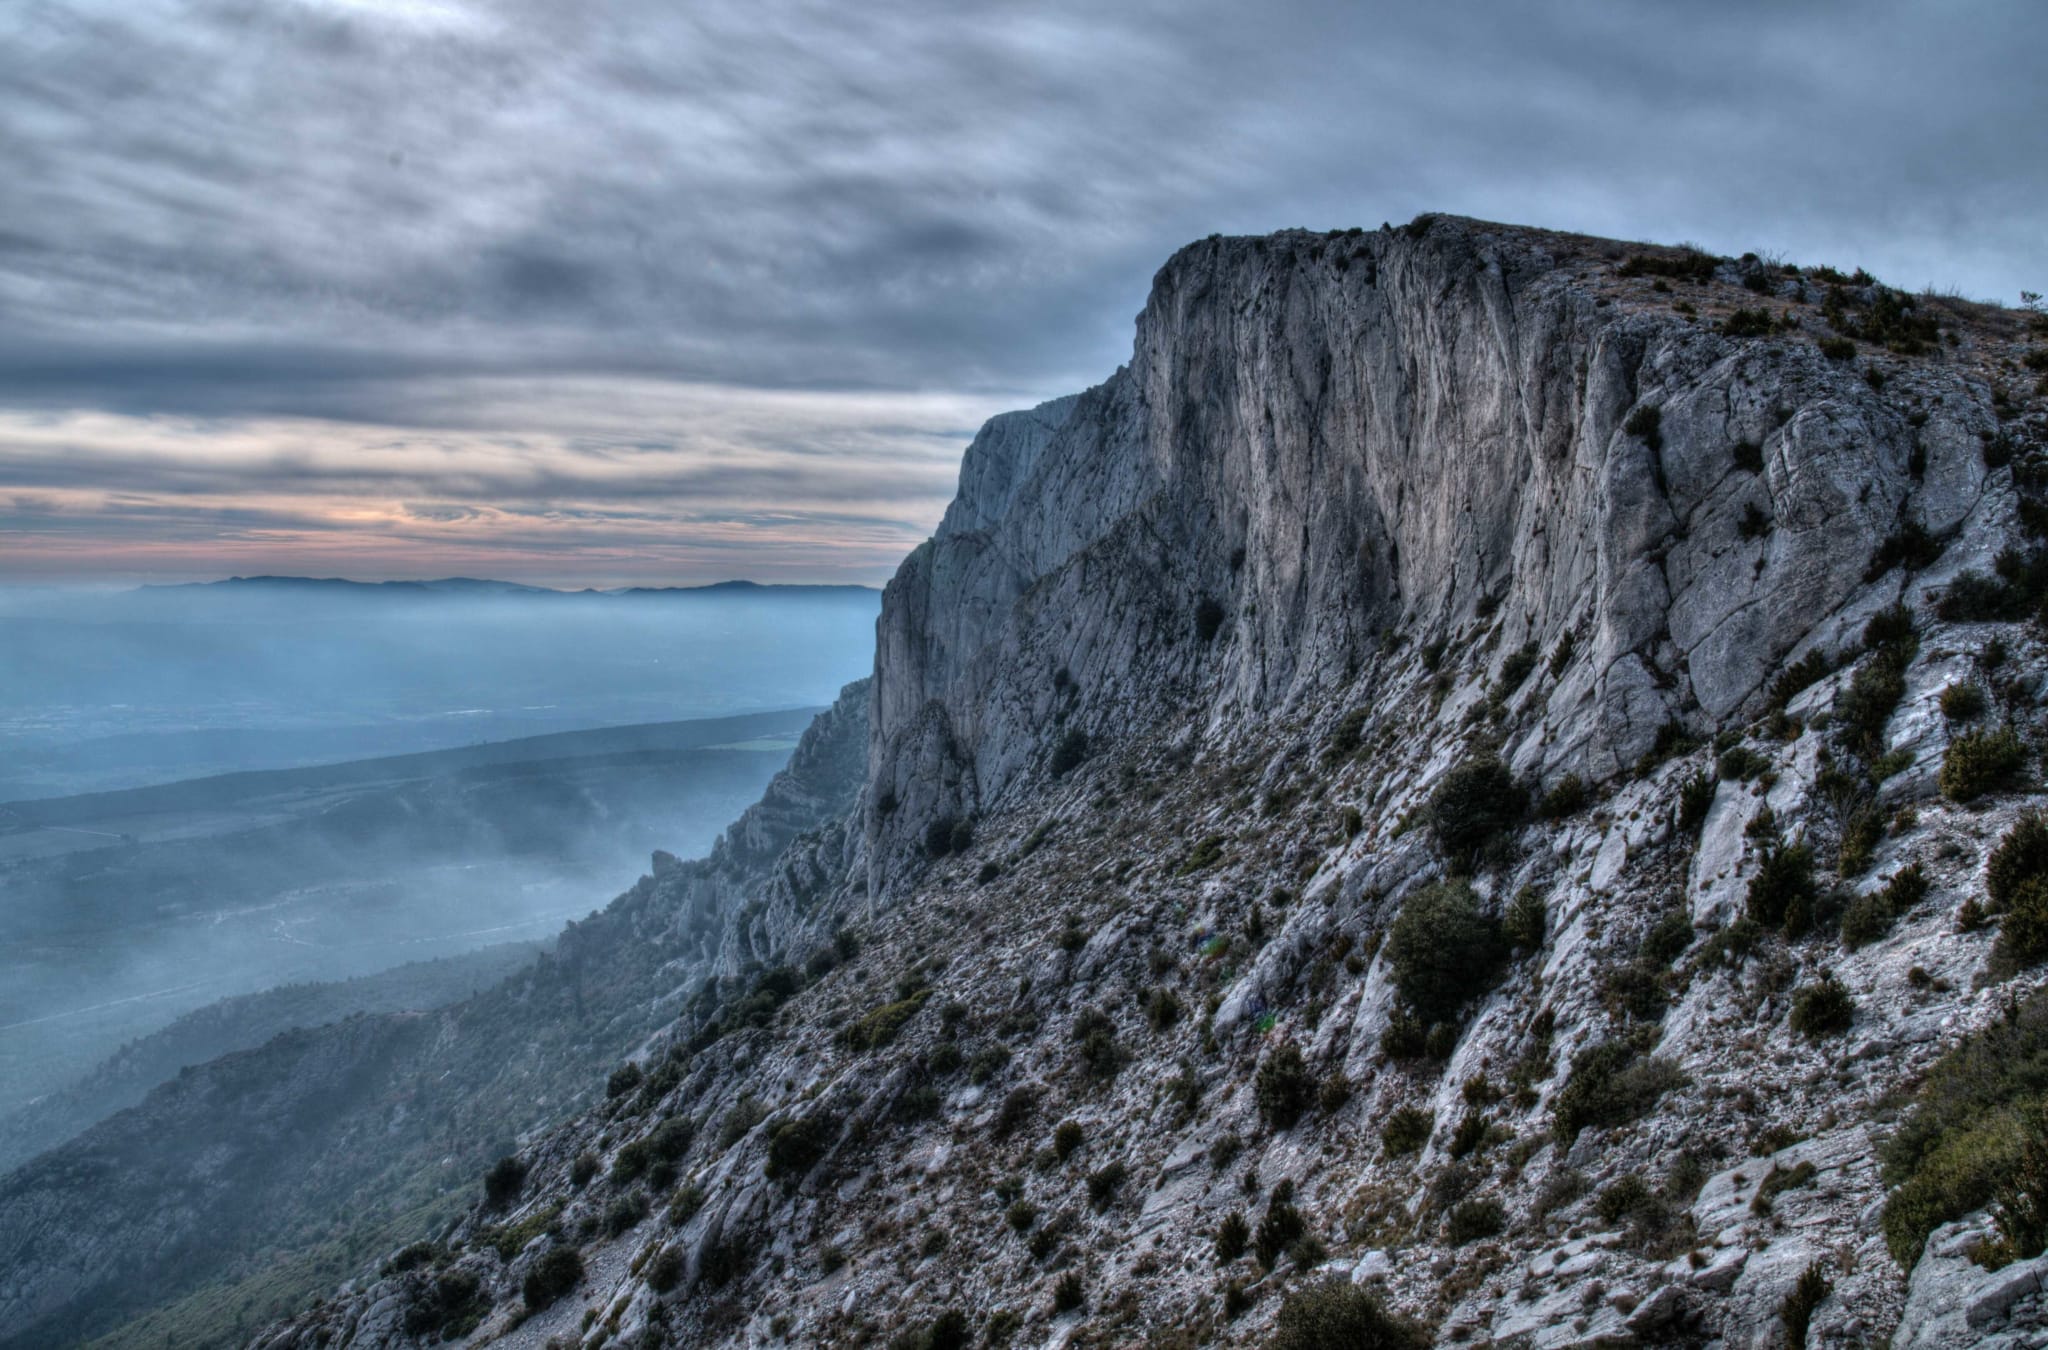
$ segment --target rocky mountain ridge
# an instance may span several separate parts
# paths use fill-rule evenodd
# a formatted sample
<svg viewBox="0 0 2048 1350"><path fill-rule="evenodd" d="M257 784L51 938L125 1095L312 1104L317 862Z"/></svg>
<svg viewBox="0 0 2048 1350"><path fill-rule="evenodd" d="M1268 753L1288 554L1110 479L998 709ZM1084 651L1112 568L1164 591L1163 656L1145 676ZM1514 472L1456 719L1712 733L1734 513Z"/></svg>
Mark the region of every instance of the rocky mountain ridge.
<svg viewBox="0 0 2048 1350"><path fill-rule="evenodd" d="M1399 229L1204 241L1158 276L1129 365L1089 393L995 421L967 452L960 499L886 590L859 756L863 787L790 847L762 839L724 904L685 927L720 970L613 1074L604 1103L522 1141L469 1214L251 1342L257 1346L803 1344L1782 1345L2033 1343L2041 1265L2020 1203L1992 1183L2031 1158L2022 1097L1970 1047L2029 1036L2048 841L2030 842L2040 716L2044 418L2028 316L1890 291L1866 277L1428 216ZM1986 1104L1977 1118L1943 1121L1923 1078Z"/></svg>

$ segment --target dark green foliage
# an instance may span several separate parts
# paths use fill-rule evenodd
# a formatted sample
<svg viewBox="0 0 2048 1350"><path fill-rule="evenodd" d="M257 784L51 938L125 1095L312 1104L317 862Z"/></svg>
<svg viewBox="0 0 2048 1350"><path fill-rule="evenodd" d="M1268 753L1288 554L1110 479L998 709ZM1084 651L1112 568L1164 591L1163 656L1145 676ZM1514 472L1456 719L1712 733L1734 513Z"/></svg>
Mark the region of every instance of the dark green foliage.
<svg viewBox="0 0 2048 1350"><path fill-rule="evenodd" d="M1282 1254L1306 1233L1306 1221L1292 1202L1277 1190L1270 1199L1254 1236L1253 1247L1255 1257L1260 1264L1269 1268L1275 1265Z"/></svg>
<svg viewBox="0 0 2048 1350"><path fill-rule="evenodd" d="M1748 540L1758 539L1769 533L1773 524L1771 516L1760 508L1754 501L1745 504L1742 518L1738 523L1738 532L1743 539Z"/></svg>
<svg viewBox="0 0 2048 1350"><path fill-rule="evenodd" d="M1113 1079L1120 1071L1128 1056L1114 1034L1114 1023L1100 1010L1089 1008L1076 1017L1073 1030L1079 1056L1091 1076L1100 1080Z"/></svg>
<svg viewBox="0 0 2048 1350"><path fill-rule="evenodd" d="M528 1271L522 1286L523 1299L529 1309L537 1311L552 1305L556 1300L573 1290L583 1277L584 1267L580 1254L574 1247L556 1246L542 1255Z"/></svg>
<svg viewBox="0 0 2048 1350"><path fill-rule="evenodd" d="M1790 1169L1780 1169L1774 1163L1759 1184L1750 1204L1751 1213L1759 1217L1768 1216L1774 1209L1777 1197L1787 1191L1801 1188L1811 1184L1819 1169L1810 1161L1802 1161Z"/></svg>
<svg viewBox="0 0 2048 1350"><path fill-rule="evenodd" d="M1953 738L1944 752L1938 783L1943 795L1956 802L1969 802L1987 793L2015 785L2026 763L2026 748L2014 728L2004 726L1969 733Z"/></svg>
<svg viewBox="0 0 2048 1350"><path fill-rule="evenodd" d="M770 1131L763 1173L770 1178L801 1178L820 1162L836 1140L839 1132L839 1121L829 1116L823 1114L806 1117L798 1117L780 1122Z"/></svg>
<svg viewBox="0 0 2048 1350"><path fill-rule="evenodd" d="M1060 1160L1064 1161L1080 1148L1085 1138L1082 1127L1075 1121L1070 1119L1060 1122L1056 1127L1053 1135L1052 1144L1055 1153Z"/></svg>
<svg viewBox="0 0 2048 1350"><path fill-rule="evenodd" d="M1506 1227L1506 1212L1498 1200L1488 1197L1462 1201L1451 1210L1445 1225L1445 1240L1453 1247L1464 1246L1474 1241L1499 1235Z"/></svg>
<svg viewBox="0 0 2048 1350"><path fill-rule="evenodd" d="M1218 1263L1226 1265L1240 1258L1247 1249L1251 1235L1249 1225L1242 1212L1233 1210L1221 1222L1217 1230L1215 1248Z"/></svg>
<svg viewBox="0 0 2048 1350"><path fill-rule="evenodd" d="M1828 652L1816 647L1786 668L1772 684L1770 694L1771 706L1774 710L1781 709L1795 696L1832 672L1838 663Z"/></svg>
<svg viewBox="0 0 2048 1350"><path fill-rule="evenodd" d="M1746 746L1738 744L1722 752L1717 761L1717 771L1721 779L1732 781L1750 781L1770 768L1769 759Z"/></svg>
<svg viewBox="0 0 2048 1350"><path fill-rule="evenodd" d="M945 856L953 851L953 841L956 819L949 815L943 815L934 819L928 824L924 839L925 852L932 857Z"/></svg>
<svg viewBox="0 0 2048 1350"><path fill-rule="evenodd" d="M1055 1316L1081 1309L1085 1302L1085 1288L1078 1272L1068 1271L1056 1282L1053 1293L1052 1305Z"/></svg>
<svg viewBox="0 0 2048 1350"><path fill-rule="evenodd" d="M1789 1023L1795 1032L1814 1040L1844 1033L1853 1022L1855 1002L1848 990L1828 971L1822 978L1795 991Z"/></svg>
<svg viewBox="0 0 2048 1350"><path fill-rule="evenodd" d="M721 1122L717 1148L722 1152L729 1149L766 1118L766 1110L748 1093L742 1096L727 1113Z"/></svg>
<svg viewBox="0 0 2048 1350"><path fill-rule="evenodd" d="M1056 777L1061 777L1080 765L1085 760L1089 748L1088 737L1082 729L1075 727L1069 729L1056 744L1049 763L1050 772Z"/></svg>
<svg viewBox="0 0 2048 1350"><path fill-rule="evenodd" d="M1343 838L1348 841L1354 838L1363 830L1363 816L1357 807L1346 805L1340 813L1340 832Z"/></svg>
<svg viewBox="0 0 2048 1350"><path fill-rule="evenodd" d="M1475 1109L1467 1111L1453 1130L1448 1146L1448 1151L1453 1158L1463 1158L1477 1150L1484 1142L1488 1133L1488 1124L1483 1114Z"/></svg>
<svg viewBox="0 0 2048 1350"><path fill-rule="evenodd" d="M1720 325L1720 331L1725 335L1733 337L1768 337L1774 329L1774 322L1768 308L1738 308L1726 317Z"/></svg>
<svg viewBox="0 0 2048 1350"><path fill-rule="evenodd" d="M1654 1191L1640 1175L1629 1173L1618 1179L1603 1190L1595 1200L1594 1209L1602 1221L1611 1225L1620 1223L1639 1210L1654 1202Z"/></svg>
<svg viewBox="0 0 2048 1350"><path fill-rule="evenodd" d="M1749 883L1746 902L1747 917L1763 927L1782 929L1792 936L1801 935L1811 927L1817 895L1813 874L1813 853L1805 843L1781 844L1772 842L1763 849L1757 873Z"/></svg>
<svg viewBox="0 0 2048 1350"><path fill-rule="evenodd" d="M1906 521L1882 541L1866 568L1865 581L1874 581L1896 566L1912 571L1924 569L1938 559L1944 548L1916 522Z"/></svg>
<svg viewBox="0 0 2048 1350"><path fill-rule="evenodd" d="M1533 642L1529 642L1508 656L1503 663L1500 674L1500 687L1503 692L1511 692L1518 689L1535 669L1540 657L1539 647Z"/></svg>
<svg viewBox="0 0 2048 1350"><path fill-rule="evenodd" d="M1928 884L1919 863L1915 863L1895 873L1882 889L1853 898L1843 911L1840 928L1844 945L1853 950L1876 941L1888 933L1894 922L1924 898Z"/></svg>
<svg viewBox="0 0 2048 1350"><path fill-rule="evenodd" d="M1852 360L1856 354L1855 342L1845 338L1831 337L1821 340L1818 344L1821 354L1831 360L1840 361Z"/></svg>
<svg viewBox="0 0 2048 1350"><path fill-rule="evenodd" d="M1201 840L1191 851L1178 870L1184 875L1207 868L1220 860L1228 840L1226 836L1219 834L1212 834Z"/></svg>
<svg viewBox="0 0 2048 1350"><path fill-rule="evenodd" d="M499 1159L484 1175L484 1196L486 1207L492 1209L503 1209L519 1196L523 1188L527 1173L526 1164L516 1157L508 1155Z"/></svg>
<svg viewBox="0 0 2048 1350"><path fill-rule="evenodd" d="M447 1271L438 1275L419 1301L407 1311L404 1329L412 1336L442 1341L460 1339L474 1330L492 1310L492 1299L475 1274L464 1271Z"/></svg>
<svg viewBox="0 0 2048 1350"><path fill-rule="evenodd" d="M2039 811L2030 811L2021 815L1990 855L1987 863L1986 890L1995 911L2008 908L2020 885L2032 879L2048 875L2048 820Z"/></svg>
<svg viewBox="0 0 2048 1350"><path fill-rule="evenodd" d="M1613 1126L1630 1122L1648 1111L1664 1093L1686 1083L1684 1076L1671 1061L1639 1054L1627 1041L1608 1041L1583 1049L1574 1056L1568 1080L1554 1100L1553 1135L1567 1147L1584 1128Z"/></svg>
<svg viewBox="0 0 2048 1350"><path fill-rule="evenodd" d="M1255 1081L1255 1100L1261 1115L1272 1128L1283 1130L1291 1128L1315 1101L1316 1085L1296 1045L1289 1041L1267 1055L1258 1068Z"/></svg>
<svg viewBox="0 0 2048 1350"><path fill-rule="evenodd" d="M1660 967L1667 967L1691 945L1694 930L1688 912L1683 907L1665 911L1650 928L1639 949L1640 955Z"/></svg>
<svg viewBox="0 0 2048 1350"><path fill-rule="evenodd" d="M1952 722L1968 722L1982 716L1987 706L1984 692L1981 686L1967 682L1948 685L1940 695L1940 707L1945 719Z"/></svg>
<svg viewBox="0 0 2048 1350"><path fill-rule="evenodd" d="M1505 766L1495 756L1483 755L1467 760L1448 772L1431 800L1430 818L1435 837L1446 855L1456 861L1469 861L1497 837L1519 826L1526 807L1526 796Z"/></svg>
<svg viewBox="0 0 2048 1350"><path fill-rule="evenodd" d="M845 1028L840 1036L849 1049L858 1052L883 1048L892 1042L905 1024L924 1006L932 991L924 989L881 1006Z"/></svg>
<svg viewBox="0 0 2048 1350"><path fill-rule="evenodd" d="M1408 1005L1427 1022L1451 1020L1466 1003L1490 989L1509 952L1499 922L1482 913L1477 896L1470 886L1454 880L1427 885L1407 897L1384 945L1395 985Z"/></svg>
<svg viewBox="0 0 2048 1350"><path fill-rule="evenodd" d="M979 1050L968 1060L967 1069L968 1082L977 1086L985 1083L1007 1066L1011 1057L1010 1051L1002 1045L988 1045Z"/></svg>
<svg viewBox="0 0 2048 1350"><path fill-rule="evenodd" d="M1607 967L1602 976L1602 997L1604 1005L1614 1014L1651 1022L1662 1017L1669 1002L1662 966L1638 956L1635 960Z"/></svg>
<svg viewBox="0 0 2048 1350"><path fill-rule="evenodd" d="M606 1209L602 1227L608 1237L616 1237L628 1231L644 1219L648 1210L648 1201L644 1193L636 1189L613 1199Z"/></svg>
<svg viewBox="0 0 2048 1350"><path fill-rule="evenodd" d="M1038 1101L1038 1091L1028 1086L1019 1086L1007 1094L997 1112L992 1127L999 1138L1012 1133L1029 1119L1036 1109Z"/></svg>
<svg viewBox="0 0 2048 1350"><path fill-rule="evenodd" d="M1627 434L1640 440L1654 453L1660 451L1662 446L1661 425L1661 407L1646 404L1637 408L1624 423L1624 429Z"/></svg>
<svg viewBox="0 0 2048 1350"><path fill-rule="evenodd" d="M1370 710L1366 708L1357 708L1346 713L1338 722L1332 731L1323 753L1324 763L1333 763L1352 756L1360 748L1363 730L1370 717Z"/></svg>
<svg viewBox="0 0 2048 1350"><path fill-rule="evenodd" d="M1327 1279L1297 1290L1286 1298L1276 1319L1274 1331L1265 1346L1269 1350L1427 1350L1431 1339L1423 1329L1388 1312L1371 1293L1342 1279Z"/></svg>
<svg viewBox="0 0 2048 1350"><path fill-rule="evenodd" d="M1993 978L2004 979L2048 957L2048 878L2036 876L2027 879L2013 888L2003 910L1988 972Z"/></svg>
<svg viewBox="0 0 2048 1350"><path fill-rule="evenodd" d="M1887 1243L1899 1265L1910 1271L1932 1229L1994 1202L1999 1185L2019 1169L2025 1142L2021 1118L2048 1094L2048 995L2035 994L2023 1003L2008 1005L2004 1016L1965 1038L1934 1065L1916 1093L1913 1105L1882 1151L1886 1183L1893 1188L1882 1220Z"/></svg>
<svg viewBox="0 0 2048 1350"><path fill-rule="evenodd" d="M2037 1100L2017 1112L2017 1154L2011 1171L1997 1183L1993 1215L1999 1235L1994 1251L1978 1253L1979 1262L1994 1264L2035 1258L2048 1248L2048 1105Z"/></svg>
<svg viewBox="0 0 2048 1350"><path fill-rule="evenodd" d="M1678 249L1676 256L1648 255L1629 255L1617 270L1620 276L1627 277L1654 276L1703 284L1713 280L1716 269L1722 260L1717 257L1695 249Z"/></svg>
<svg viewBox="0 0 2048 1350"><path fill-rule="evenodd" d="M1537 814L1545 820L1557 820L1571 816L1583 809L1588 799L1587 788L1577 774L1567 774L1539 799Z"/></svg>
<svg viewBox="0 0 2048 1350"><path fill-rule="evenodd" d="M1763 469L1763 457L1761 445L1750 441L1741 441L1734 446L1730 454L1736 467L1751 473L1761 473Z"/></svg>
<svg viewBox="0 0 2048 1350"><path fill-rule="evenodd" d="M1213 640L1223 623L1226 616L1223 607L1213 597L1205 596L1198 602L1194 613L1193 630L1197 641L1205 644Z"/></svg>
<svg viewBox="0 0 2048 1350"><path fill-rule="evenodd" d="M904 1331L890 1341L890 1350L966 1350L975 1343L974 1331L968 1315L959 1309L947 1309L928 1323Z"/></svg>
<svg viewBox="0 0 2048 1350"><path fill-rule="evenodd" d="M1576 638L1573 632L1568 631L1561 636L1553 649L1548 662L1548 671L1553 679L1559 677L1568 666L1574 654L1576 646Z"/></svg>
<svg viewBox="0 0 2048 1350"><path fill-rule="evenodd" d="M1710 811L1718 789L1718 781L1712 775L1702 772L1691 775L1681 782L1677 816L1680 832L1695 836Z"/></svg>
<svg viewBox="0 0 2048 1350"><path fill-rule="evenodd" d="M701 1208L706 1197L702 1188L694 1183L679 1188L671 1198L666 1211L667 1221L673 1226L680 1226L688 1222Z"/></svg>
<svg viewBox="0 0 2048 1350"><path fill-rule="evenodd" d="M1090 1173L1087 1178L1087 1186L1092 1204L1099 1210L1107 1207L1128 1177L1128 1168L1121 1160L1115 1160Z"/></svg>
<svg viewBox="0 0 2048 1350"><path fill-rule="evenodd" d="M1010 1203L1005 1213L1006 1221L1013 1230L1020 1234L1028 1232L1036 1223L1039 1216L1038 1207L1028 1200L1020 1198Z"/></svg>
<svg viewBox="0 0 2048 1350"><path fill-rule="evenodd" d="M1503 940L1514 949L1532 953L1542 947L1547 931L1547 908L1544 898L1533 886L1523 886L1510 903L1502 920L1501 933Z"/></svg>
<svg viewBox="0 0 2048 1350"><path fill-rule="evenodd" d="M1381 1130L1382 1143L1388 1157L1397 1157L1418 1151L1426 1144L1434 1126L1434 1114L1414 1106L1402 1106L1391 1113Z"/></svg>
<svg viewBox="0 0 2048 1350"><path fill-rule="evenodd" d="M1380 1039L1380 1048L1390 1058L1396 1060L1410 1060L1422 1057L1427 1051L1429 1027L1405 1009L1397 1008L1392 1013Z"/></svg>
<svg viewBox="0 0 2048 1350"><path fill-rule="evenodd" d="M1789 1345L1795 1350L1805 1346L1807 1334L1813 1313L1833 1291L1819 1261L1806 1267L1793 1287L1780 1303L1779 1316L1786 1333Z"/></svg>
<svg viewBox="0 0 2048 1350"><path fill-rule="evenodd" d="M630 1062L612 1071L607 1083L606 1093L607 1099L614 1099L624 1095L639 1086L643 1077L643 1072L639 1064Z"/></svg>

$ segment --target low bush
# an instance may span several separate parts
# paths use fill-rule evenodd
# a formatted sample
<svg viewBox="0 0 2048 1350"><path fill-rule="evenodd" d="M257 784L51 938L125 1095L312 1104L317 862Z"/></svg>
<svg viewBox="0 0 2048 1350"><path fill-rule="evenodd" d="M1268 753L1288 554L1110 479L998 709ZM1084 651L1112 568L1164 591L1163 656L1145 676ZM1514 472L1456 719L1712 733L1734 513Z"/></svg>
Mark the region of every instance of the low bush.
<svg viewBox="0 0 2048 1350"><path fill-rule="evenodd" d="M885 1047L893 1041L907 1022L924 1006L931 993L928 988L878 1007L844 1029L840 1036L848 1049L857 1052L871 1051Z"/></svg>
<svg viewBox="0 0 2048 1350"><path fill-rule="evenodd" d="M827 1115L814 1115L786 1120L777 1124L769 1135L763 1174L770 1178L799 1178L813 1169L824 1157L838 1137L839 1121Z"/></svg>
<svg viewBox="0 0 2048 1350"><path fill-rule="evenodd" d="M1111 1162L1089 1174L1086 1181L1091 1203L1099 1210L1107 1207L1128 1178L1128 1168L1121 1160Z"/></svg>
<svg viewBox="0 0 2048 1350"><path fill-rule="evenodd" d="M2000 917L1998 938L1995 942L1988 972L1994 980L2007 978L2048 958L2048 878L2035 876L2021 883L2009 893Z"/></svg>
<svg viewBox="0 0 2048 1350"><path fill-rule="evenodd" d="M1226 1265L1238 1260L1248 1248L1251 1234L1249 1225L1242 1212L1234 1210L1225 1216L1218 1227L1215 1242L1215 1250L1218 1263Z"/></svg>
<svg viewBox="0 0 2048 1350"><path fill-rule="evenodd" d="M1445 1237L1450 1246L1459 1247L1481 1239L1497 1236L1506 1229L1506 1213L1500 1202L1490 1197L1462 1201L1452 1209L1445 1223Z"/></svg>
<svg viewBox="0 0 2048 1350"><path fill-rule="evenodd" d="M1427 1022L1451 1020L1466 1003L1490 990L1509 951L1499 922L1482 913L1476 893L1464 882L1445 880L1422 888L1408 896L1389 932L1385 948L1395 986L1409 1006Z"/></svg>
<svg viewBox="0 0 2048 1350"><path fill-rule="evenodd" d="M1631 1122L1644 1114L1668 1091L1683 1085L1687 1079L1674 1063L1661 1058L1642 1055L1626 1041L1608 1041L1581 1050L1574 1056L1568 1078L1553 1100L1553 1135L1567 1147L1584 1128L1614 1126Z"/></svg>
<svg viewBox="0 0 2048 1350"><path fill-rule="evenodd" d="M1535 642L1529 642L1509 655L1503 662L1499 678L1499 688L1504 694L1517 691L1535 669L1540 659L1540 650Z"/></svg>
<svg viewBox="0 0 2048 1350"><path fill-rule="evenodd" d="M1088 751L1088 739L1084 731L1077 727L1068 730L1055 746L1049 764L1049 770L1056 777L1062 777L1081 764L1086 758Z"/></svg>
<svg viewBox="0 0 2048 1350"><path fill-rule="evenodd" d="M1499 837L1519 826L1528 801L1522 788L1496 756L1484 755L1468 759L1448 772L1432 797L1429 814L1433 833L1444 854L1459 864L1469 864Z"/></svg>
<svg viewBox="0 0 2048 1350"><path fill-rule="evenodd" d="M1542 895L1532 886L1524 886L1510 903L1501 923L1501 938L1512 948L1532 953L1542 948L1547 932L1547 905Z"/></svg>
<svg viewBox="0 0 2048 1350"><path fill-rule="evenodd" d="M1746 916L1763 927L1782 929L1795 936L1807 930L1817 895L1813 874L1813 853L1805 843L1785 844L1767 843L1763 850L1758 869L1748 886L1746 900Z"/></svg>
<svg viewBox="0 0 2048 1350"><path fill-rule="evenodd" d="M1560 820L1576 814L1586 806L1589 795L1583 780L1576 774L1567 774L1542 796L1537 805L1537 815L1546 820Z"/></svg>
<svg viewBox="0 0 2048 1350"><path fill-rule="evenodd" d="M1387 1311L1373 1294L1343 1279L1325 1279L1292 1292L1283 1303L1265 1350L1394 1350L1426 1350L1432 1339L1424 1329Z"/></svg>
<svg viewBox="0 0 2048 1350"><path fill-rule="evenodd" d="M1779 1318L1786 1332L1788 1344L1793 1347L1804 1347L1813 1312L1832 1294L1832 1286L1818 1261L1807 1266L1780 1303Z"/></svg>
<svg viewBox="0 0 2048 1350"><path fill-rule="evenodd" d="M1855 1002L1848 990L1829 971L1822 978L1795 991L1789 1021L1792 1030L1810 1039L1817 1040L1845 1032L1853 1022Z"/></svg>
<svg viewBox="0 0 2048 1350"><path fill-rule="evenodd" d="M1944 796L1959 803L1971 801L1989 792L2014 785L2026 762L2026 747L2015 730L2009 726L1963 734L1953 739L1945 750L1939 775L1939 786Z"/></svg>
<svg viewBox="0 0 2048 1350"><path fill-rule="evenodd" d="M526 1164L516 1157L508 1155L499 1159L484 1175L485 1204L487 1208L502 1209L518 1198L524 1186L527 1170Z"/></svg>
<svg viewBox="0 0 2048 1350"><path fill-rule="evenodd" d="M1844 943L1852 950L1877 940L1886 934L1895 921L1920 903L1927 893L1928 883L1920 864L1914 863L1894 873L1883 888L1854 898L1844 911L1841 922L1841 933Z"/></svg>
<svg viewBox="0 0 2048 1350"><path fill-rule="evenodd" d="M1257 1070L1254 1087L1255 1101L1260 1114L1271 1127L1280 1130L1290 1129L1316 1100L1316 1082L1304 1062L1299 1048L1289 1041L1267 1055Z"/></svg>
<svg viewBox="0 0 2048 1350"><path fill-rule="evenodd" d="M1062 1275L1055 1284L1052 1297L1052 1306L1055 1316L1082 1309L1086 1300L1085 1287L1079 1272L1069 1271Z"/></svg>
<svg viewBox="0 0 2048 1350"><path fill-rule="evenodd" d="M1388 1157L1398 1157L1419 1151L1428 1141L1434 1126L1434 1113L1414 1106L1403 1106L1392 1112L1381 1128L1381 1141Z"/></svg>
<svg viewBox="0 0 2048 1350"><path fill-rule="evenodd" d="M574 1247L557 1246L544 1253L527 1272L522 1287L522 1297L527 1308L536 1311L544 1309L574 1289L583 1279L584 1267L580 1254Z"/></svg>
<svg viewBox="0 0 2048 1350"><path fill-rule="evenodd" d="M1253 1247L1255 1257L1260 1264L1270 1269L1307 1231L1305 1219L1286 1195L1277 1187L1254 1234Z"/></svg>
<svg viewBox="0 0 2048 1350"><path fill-rule="evenodd" d="M1940 708L1945 719L1954 722L1964 722L1975 720L1985 712L1987 704L1982 686L1962 681L1945 687L1940 696Z"/></svg>
<svg viewBox="0 0 2048 1350"><path fill-rule="evenodd" d="M1710 811L1718 790L1718 782L1713 776L1702 772L1690 776L1681 783L1677 814L1678 825L1681 832L1690 835L1696 835Z"/></svg>
<svg viewBox="0 0 2048 1350"><path fill-rule="evenodd" d="M1994 912L2005 909L2021 886L2032 879L2048 876L2048 817L2037 811L2029 811L2020 816L1994 849L1987 862L1986 889Z"/></svg>
<svg viewBox="0 0 2048 1350"><path fill-rule="evenodd" d="M1069 1119L1060 1122L1055 1128L1052 1138L1052 1147L1058 1159L1063 1162L1079 1149L1085 1141L1085 1134L1079 1122Z"/></svg>
<svg viewBox="0 0 2048 1350"><path fill-rule="evenodd" d="M1640 440L1654 453L1662 449L1661 421L1661 408L1656 405L1645 404L1634 410L1624 423L1624 430L1627 434Z"/></svg>

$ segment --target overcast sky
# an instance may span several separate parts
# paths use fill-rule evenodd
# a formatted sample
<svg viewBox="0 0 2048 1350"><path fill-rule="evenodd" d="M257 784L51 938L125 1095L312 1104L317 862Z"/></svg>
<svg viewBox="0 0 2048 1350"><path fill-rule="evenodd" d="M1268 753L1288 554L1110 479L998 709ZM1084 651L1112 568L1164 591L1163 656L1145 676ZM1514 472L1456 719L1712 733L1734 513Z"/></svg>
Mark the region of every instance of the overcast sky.
<svg viewBox="0 0 2048 1350"><path fill-rule="evenodd" d="M2038 1L1689 4L1651 0L1408 4L691 0L15 0L0 9L0 579L183 578L272 570L375 577L462 573L576 584L758 578L880 581L939 518L971 431L986 414L1099 382L1124 358L1149 277L1174 247L1205 234L1399 223L1426 209L1869 268L1885 280L2013 302L2021 288L2048 289L2048 7Z"/></svg>

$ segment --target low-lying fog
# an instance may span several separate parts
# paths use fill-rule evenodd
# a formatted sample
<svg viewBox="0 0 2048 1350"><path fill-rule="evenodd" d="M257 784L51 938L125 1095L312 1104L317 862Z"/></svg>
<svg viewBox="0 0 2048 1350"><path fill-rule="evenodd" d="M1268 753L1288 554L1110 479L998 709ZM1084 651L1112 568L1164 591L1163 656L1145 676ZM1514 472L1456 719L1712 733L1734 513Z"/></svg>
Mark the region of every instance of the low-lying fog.
<svg viewBox="0 0 2048 1350"><path fill-rule="evenodd" d="M632 884L653 849L699 855L781 766L811 713L869 667L878 594L860 588L556 595L464 587L374 588L265 583L64 597L0 592L0 1116L79 1078L114 1048L204 1004L286 983L342 979L512 941L543 940Z"/></svg>

